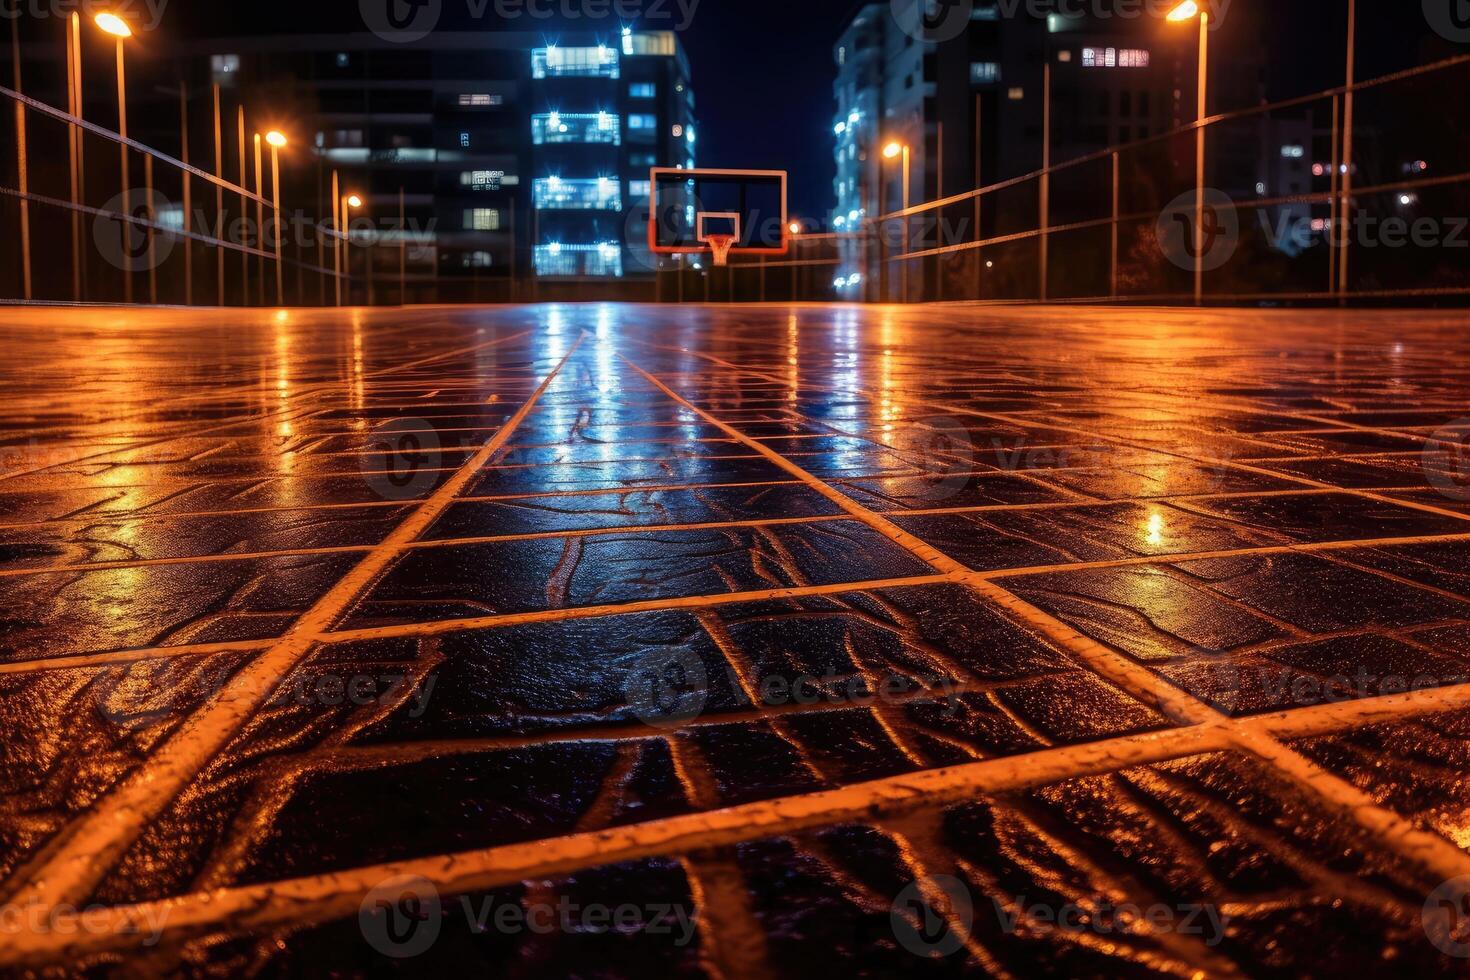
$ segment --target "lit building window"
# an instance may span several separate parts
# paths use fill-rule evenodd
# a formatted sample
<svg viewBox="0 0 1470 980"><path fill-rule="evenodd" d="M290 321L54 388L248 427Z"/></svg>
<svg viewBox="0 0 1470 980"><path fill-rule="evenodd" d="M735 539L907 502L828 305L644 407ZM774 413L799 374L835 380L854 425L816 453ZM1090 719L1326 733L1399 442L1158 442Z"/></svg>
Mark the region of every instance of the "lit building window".
<svg viewBox="0 0 1470 980"><path fill-rule="evenodd" d="M972 84L978 84L993 83L999 80L1000 74L1000 68L998 64L993 62L971 62L970 67L970 80Z"/></svg>
<svg viewBox="0 0 1470 980"><path fill-rule="evenodd" d="M632 166L640 168L651 168L656 165L656 159L654 154L650 153L633 153L629 155L629 161Z"/></svg>
<svg viewBox="0 0 1470 980"><path fill-rule="evenodd" d="M674 138L681 138L684 134L684 129L683 125L677 123L672 125L671 134Z"/></svg>
<svg viewBox="0 0 1470 980"><path fill-rule="evenodd" d="M628 191L630 199L640 200L651 196L651 181L647 180L631 180L628 185Z"/></svg>
<svg viewBox="0 0 1470 980"><path fill-rule="evenodd" d="M649 82L637 82L630 84L628 97L638 99L651 99L656 97L657 91L655 83Z"/></svg>
<svg viewBox="0 0 1470 980"><path fill-rule="evenodd" d="M616 242L605 241L587 244L548 243L536 246L534 250L534 262L537 276L578 276L621 277L623 273L622 250Z"/></svg>
<svg viewBox="0 0 1470 980"><path fill-rule="evenodd" d="M459 144L461 148L469 148L471 144L470 134L467 132L461 132L459 135Z"/></svg>
<svg viewBox="0 0 1470 980"><path fill-rule="evenodd" d="M482 231L495 231L500 229L500 210L491 208L477 208L464 210L464 227L469 230Z"/></svg>
<svg viewBox="0 0 1470 980"><path fill-rule="evenodd" d="M1082 67L1087 68L1107 67L1145 68L1150 66L1150 52L1145 49L1127 49L1084 47L1082 51Z"/></svg>
<svg viewBox="0 0 1470 980"><path fill-rule="evenodd" d="M497 94L493 95L488 93L459 93L458 98L458 105L462 107L482 107L495 106L503 104L503 96Z"/></svg>
<svg viewBox="0 0 1470 980"><path fill-rule="evenodd" d="M615 177L605 177L581 179L569 178L552 177L538 178L533 181L533 194L534 206L539 209L576 210L621 210L621 181Z"/></svg>
<svg viewBox="0 0 1470 980"><path fill-rule="evenodd" d="M628 128L631 130L651 130L657 128L657 117L652 114L630 114L628 117Z"/></svg>
<svg viewBox="0 0 1470 980"><path fill-rule="evenodd" d="M660 31L658 32L630 32L623 35L622 42L623 54L631 56L674 56L678 50L674 33L670 31Z"/></svg>
<svg viewBox="0 0 1470 980"><path fill-rule="evenodd" d="M572 47L550 46L532 50L533 78L576 76L614 78L620 77L619 56L617 50L603 45L592 47Z"/></svg>
<svg viewBox="0 0 1470 980"><path fill-rule="evenodd" d="M1025 94L1024 87L1013 87L1008 90L1007 95L1008 99L1014 101L1024 100Z"/></svg>
<svg viewBox="0 0 1470 980"><path fill-rule="evenodd" d="M463 255L462 263L465 268L489 268L492 264L492 258L490 253L485 251L474 251Z"/></svg>
<svg viewBox="0 0 1470 980"><path fill-rule="evenodd" d="M1305 152L1305 148L1301 145L1290 144L1281 146L1281 157L1288 159L1300 159L1304 158Z"/></svg>
<svg viewBox="0 0 1470 980"><path fill-rule="evenodd" d="M211 72L214 82L225 85L233 85L235 76L240 72L240 59L238 54L211 55Z"/></svg>
<svg viewBox="0 0 1470 980"><path fill-rule="evenodd" d="M475 191L486 190L497 190L504 185L513 184L514 180L507 178L503 171L495 170L476 170L460 172L460 184Z"/></svg>
<svg viewBox="0 0 1470 980"><path fill-rule="evenodd" d="M552 112L532 115L532 135L534 144L572 143L591 143L621 145L621 127L620 116L607 112L585 113L569 113Z"/></svg>

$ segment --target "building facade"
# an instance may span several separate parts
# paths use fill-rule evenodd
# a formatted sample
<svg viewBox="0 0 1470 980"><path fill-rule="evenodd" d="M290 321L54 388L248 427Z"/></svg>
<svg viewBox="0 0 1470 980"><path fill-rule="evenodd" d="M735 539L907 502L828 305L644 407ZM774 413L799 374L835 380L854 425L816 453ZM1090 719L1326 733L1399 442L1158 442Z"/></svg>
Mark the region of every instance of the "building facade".
<svg viewBox="0 0 1470 980"><path fill-rule="evenodd" d="M689 62L675 33L615 27L607 33L435 32L414 43L394 43L369 35L219 38L193 42L164 65L142 66L181 76L195 94L194 160L210 160L210 89L218 84L225 109L225 177L235 181L236 106L243 107L249 132L278 128L293 139L282 165L285 203L329 218L333 174L340 194L357 193L363 206L352 211L352 297L363 302L489 300L558 295L558 288L584 282L611 296L652 294L655 263L646 246L648 171L653 166L694 166L696 129ZM178 132L144 132L148 120L173 120L177 110L138 98L134 111L139 137L169 147ZM246 178L255 180L247 152Z"/></svg>
<svg viewBox="0 0 1470 980"><path fill-rule="evenodd" d="M1149 17L1109 18L1030 15L1024 7L977 0L974 4L940 5L938 11L968 10L968 22L925 23L923 0L861 6L834 45L834 204L829 221L834 231L862 232L873 215L1019 177L1042 168L1047 64L1051 66L1049 114L1052 164L1164 133L1194 120L1197 70L1196 30ZM1233 24L1211 36L1219 57L1210 105L1237 108L1261 102L1266 91L1263 48L1240 42L1259 26L1232 10ZM877 249L850 243L833 285L842 298L897 298L898 276L883 276ZM980 214L979 236L1037 227L1036 193L996 195ZM945 215L944 243L977 238L973 209L953 209ZM908 148L909 185L903 186L902 155L886 158L881 149L892 142ZM1193 161L1171 145L1168 166L1192 171ZM916 220L914 232L928 235L921 245L938 244L940 232L932 223L923 231ZM1258 143L1247 140L1248 173L1257 174ZM933 296L935 283L910 282L911 294ZM898 247L890 224L887 248Z"/></svg>

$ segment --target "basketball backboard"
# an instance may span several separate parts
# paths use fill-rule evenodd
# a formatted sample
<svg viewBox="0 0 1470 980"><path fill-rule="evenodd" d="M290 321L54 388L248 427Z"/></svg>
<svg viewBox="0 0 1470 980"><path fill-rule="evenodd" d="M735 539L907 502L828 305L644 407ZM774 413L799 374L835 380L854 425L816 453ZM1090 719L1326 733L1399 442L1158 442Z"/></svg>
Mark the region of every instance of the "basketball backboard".
<svg viewBox="0 0 1470 980"><path fill-rule="evenodd" d="M649 249L656 254L712 253L716 265L724 265L727 254L783 255L788 250L787 205L787 173L783 171L653 168L650 175Z"/></svg>

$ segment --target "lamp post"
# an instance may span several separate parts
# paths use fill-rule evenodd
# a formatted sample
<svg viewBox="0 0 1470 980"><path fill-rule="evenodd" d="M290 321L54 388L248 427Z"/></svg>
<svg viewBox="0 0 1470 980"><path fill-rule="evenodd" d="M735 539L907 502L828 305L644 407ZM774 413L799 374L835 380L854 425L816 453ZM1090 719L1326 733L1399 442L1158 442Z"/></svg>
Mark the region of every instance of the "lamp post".
<svg viewBox="0 0 1470 980"><path fill-rule="evenodd" d="M902 188L901 192L902 210L907 211L910 205L910 167L911 151L909 145L891 141L883 149L883 156L889 160L902 156ZM908 302L908 265L905 260L901 267L901 291L902 301ZM904 236L903 251L906 256L908 245L908 234L909 220L907 214L903 218L903 232Z"/></svg>
<svg viewBox="0 0 1470 980"><path fill-rule="evenodd" d="M274 245L276 270L276 282L277 306L284 306L284 298L282 256L281 212L279 174L279 150L287 145L287 138L278 131L272 130L265 135L266 142L270 146L272 178L272 195L274 214Z"/></svg>
<svg viewBox="0 0 1470 980"><path fill-rule="evenodd" d="M1348 0L1348 22L1346 60L1346 87L1343 98L1342 169L1339 182L1341 201L1338 212L1342 227L1338 232L1341 252L1337 265L1338 278L1337 289L1341 302L1346 302L1349 279L1348 270L1351 218L1350 210L1353 181L1353 161L1356 49L1356 0Z"/></svg>
<svg viewBox="0 0 1470 980"><path fill-rule="evenodd" d="M361 208L363 204L361 197L353 192L342 197L340 211L342 226L340 230L341 237L339 241L343 251L343 257L341 274L342 280L345 284L347 297L349 304L351 299L350 270L350 209L355 208Z"/></svg>
<svg viewBox="0 0 1470 980"><path fill-rule="evenodd" d="M1181 23L1198 17L1200 26L1197 98L1196 147L1196 186L1194 228L1195 269L1194 274L1194 305L1202 305L1203 288L1204 236L1203 224L1205 168L1205 129L1203 123L1207 109L1208 51L1208 36L1209 14L1194 0L1185 0L1167 14L1168 22Z"/></svg>
<svg viewBox="0 0 1470 980"><path fill-rule="evenodd" d="M99 29L115 38L119 133L121 140L119 144L121 196L121 204L125 219L121 234L130 236L131 209L129 187L127 143L127 124L124 40L132 36L132 30L126 21L112 13L100 13L95 16L94 22ZM131 270L124 270L125 301L129 303L133 302L133 287Z"/></svg>

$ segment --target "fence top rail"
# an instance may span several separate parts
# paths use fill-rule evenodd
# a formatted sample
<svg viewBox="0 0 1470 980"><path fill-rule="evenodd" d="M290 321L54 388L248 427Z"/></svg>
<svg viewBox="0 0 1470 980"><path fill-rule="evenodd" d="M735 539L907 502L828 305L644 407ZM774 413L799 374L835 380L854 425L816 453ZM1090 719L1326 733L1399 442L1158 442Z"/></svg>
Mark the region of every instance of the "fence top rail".
<svg viewBox="0 0 1470 980"><path fill-rule="evenodd" d="M76 126L103 138L128 147L220 187L225 190L245 197L266 206L273 206L272 202L264 197L149 146L64 111L23 94L4 85L0 85L0 94L31 110L68 124Z"/></svg>
<svg viewBox="0 0 1470 980"><path fill-rule="evenodd" d="M1331 97L1337 97L1449 69L1470 63L1470 53L1448 58L1370 79L1272 103L1266 103L1209 116L1156 135L1113 146L1041 168L995 183L867 219L872 224L905 218L971 200L1034 180L1059 171L1108 158L1118 153L1166 141L1199 129L1275 111L1292 108Z"/></svg>

